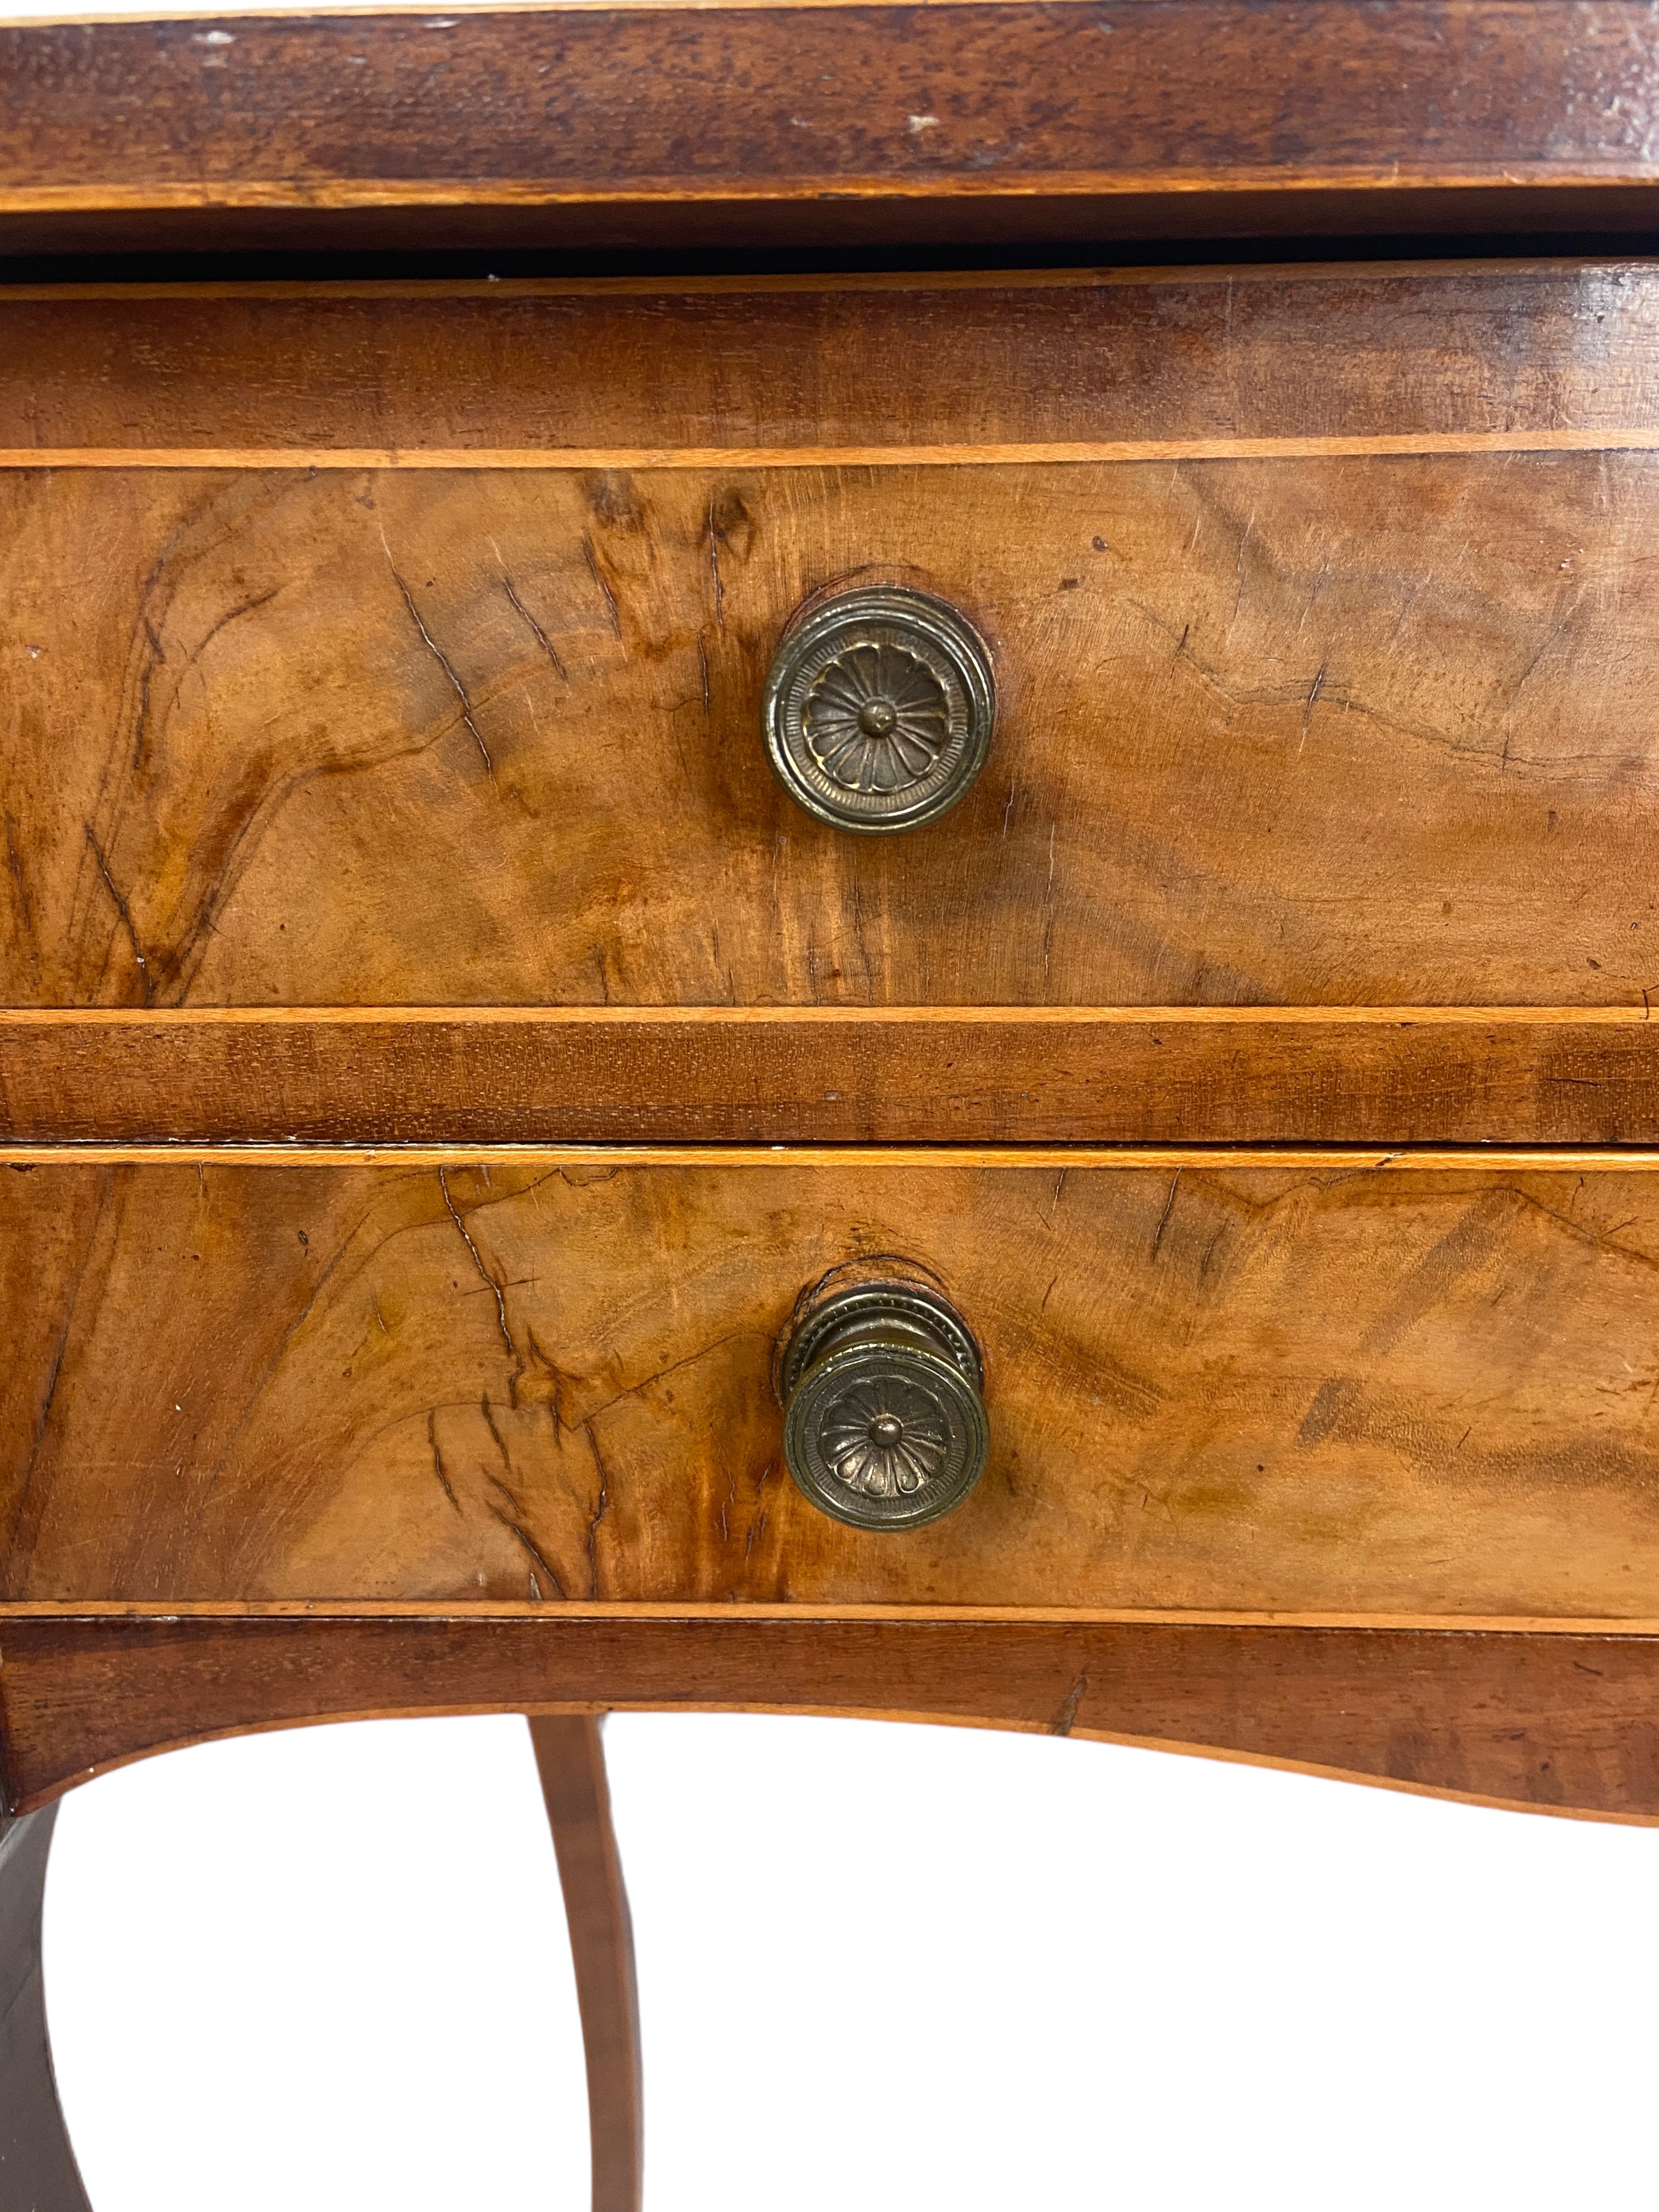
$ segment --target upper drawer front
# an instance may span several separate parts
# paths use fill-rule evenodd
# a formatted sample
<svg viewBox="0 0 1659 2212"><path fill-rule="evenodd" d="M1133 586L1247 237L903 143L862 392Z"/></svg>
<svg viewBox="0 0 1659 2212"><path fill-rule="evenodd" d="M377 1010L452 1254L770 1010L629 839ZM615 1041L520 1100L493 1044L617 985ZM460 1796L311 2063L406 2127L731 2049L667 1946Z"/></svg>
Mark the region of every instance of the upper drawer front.
<svg viewBox="0 0 1659 2212"><path fill-rule="evenodd" d="M483 298L14 298L0 406L0 644L8 847L0 999L27 1006L332 1004L1637 1004L1654 981L1651 857L1659 836L1650 701L1659 691L1658 276L1567 268L637 293L497 288ZM898 836L859 839L813 820L777 783L761 739L762 689L791 618L834 590L888 581L921 587L958 607L990 646L999 714L985 772L954 812Z"/></svg>
<svg viewBox="0 0 1659 2212"><path fill-rule="evenodd" d="M817 1153L735 1164L562 1156L357 1165L63 1164L0 1173L0 1260L14 1353L0 1382L6 1542L0 1597L44 1601L429 1601L927 1603L1479 1617L1659 1618L1659 1173L1505 1163L1365 1172L1331 1158L1273 1167L1213 1156L1130 1165ZM867 1531L810 1504L785 1474L774 1355L805 1291L909 1270L936 1284L981 1347L990 1455L976 1489L928 1526Z"/></svg>

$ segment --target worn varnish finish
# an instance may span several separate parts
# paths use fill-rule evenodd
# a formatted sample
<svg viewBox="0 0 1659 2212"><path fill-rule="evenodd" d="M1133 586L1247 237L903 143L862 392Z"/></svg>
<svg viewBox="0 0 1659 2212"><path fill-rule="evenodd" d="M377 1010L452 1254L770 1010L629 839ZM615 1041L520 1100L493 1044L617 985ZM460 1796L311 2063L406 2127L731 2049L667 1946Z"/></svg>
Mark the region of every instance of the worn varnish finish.
<svg viewBox="0 0 1659 2212"><path fill-rule="evenodd" d="M1639 1004L1656 976L1651 858L1659 828L1647 704L1659 684L1659 453L1495 453L1152 464L576 472L17 471L0 483L8 787L3 995L21 1006L477 1002ZM781 628L809 593L882 575L922 585L960 605L992 639L1001 708L990 765L945 821L896 839L859 842L815 823L782 793L757 735L759 688Z"/></svg>
<svg viewBox="0 0 1659 2212"><path fill-rule="evenodd" d="M617 1708L816 1711L992 1725L1194 1750L1532 1809L1659 1820L1659 1638L1296 1627L908 1619L836 1620L562 1618L377 1620L314 1614L307 1619L0 1619L0 1700L15 1802L32 1807L109 1765L214 1735L381 1713Z"/></svg>
<svg viewBox="0 0 1659 2212"><path fill-rule="evenodd" d="M823 242L930 238L987 240L1628 225L1651 222L1656 31L1639 0L1118 0L1108 13L1084 4L546 9L439 18L352 16L16 27L0 33L0 244L16 249L145 244Z"/></svg>
<svg viewBox="0 0 1659 2212"><path fill-rule="evenodd" d="M1338 1160L1289 1168L1027 1168L1015 1153L977 1168L904 1161L733 1167L494 1161L424 1167L49 1166L6 1172L0 1247L12 1350L0 1387L6 1597L15 1601L465 1600L768 1601L831 1606L861 1601L1650 1620L1659 1616L1659 1176L1485 1164L1377 1173ZM942 1522L902 1537L848 1529L810 1507L781 1470L771 1361L799 1294L840 1267L878 1273L891 1254L933 1273L985 1350L992 1463L974 1496Z"/></svg>

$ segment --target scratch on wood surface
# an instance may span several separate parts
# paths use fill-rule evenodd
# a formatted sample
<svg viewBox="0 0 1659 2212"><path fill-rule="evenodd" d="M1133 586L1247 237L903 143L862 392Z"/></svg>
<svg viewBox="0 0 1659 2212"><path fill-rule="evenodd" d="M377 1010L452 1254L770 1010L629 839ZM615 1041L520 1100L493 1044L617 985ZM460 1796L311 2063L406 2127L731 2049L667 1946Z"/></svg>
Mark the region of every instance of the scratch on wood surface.
<svg viewBox="0 0 1659 2212"><path fill-rule="evenodd" d="M1315 578L1297 625L1297 636L1304 630L1309 617L1330 574L1331 563L1328 550L1322 557L1321 566Z"/></svg>
<svg viewBox="0 0 1659 2212"><path fill-rule="evenodd" d="M503 574L503 586L507 598L560 677L568 682L568 670L550 638L520 598L510 578Z"/></svg>
<svg viewBox="0 0 1659 2212"><path fill-rule="evenodd" d="M765 1528L767 1518L767 1509L763 1505L756 1518L750 1523L745 1534L744 1554L745 1564L749 1561L755 1544ZM763 1473L760 1480L763 1484L772 1471L770 1464Z"/></svg>
<svg viewBox="0 0 1659 2212"><path fill-rule="evenodd" d="M874 974L865 935L861 883L858 866L858 856L851 854L850 908L853 939L864 971L866 1002L872 1002L875 995Z"/></svg>
<svg viewBox="0 0 1659 2212"><path fill-rule="evenodd" d="M531 1591L539 1602L543 1595L536 1570L544 1576L556 1597L565 1601L568 1595L556 1571L523 1525L521 1502L509 1486L496 1475L491 1474L489 1479L492 1488L500 1492L507 1503L505 1508L492 1498L486 1501L490 1515L512 1535L532 1562L529 1573Z"/></svg>
<svg viewBox="0 0 1659 2212"><path fill-rule="evenodd" d="M1328 653L1321 664L1308 693L1303 712L1301 738L1297 750L1298 759L1305 747L1309 733L1313 709L1318 700L1326 678L1329 657Z"/></svg>
<svg viewBox="0 0 1659 2212"><path fill-rule="evenodd" d="M716 630L724 633L723 605L724 590L719 560L720 532L716 518L716 493L711 490L708 502L707 522L710 565L714 588L714 611Z"/></svg>
<svg viewBox="0 0 1659 2212"><path fill-rule="evenodd" d="M489 774L494 777L493 762L489 749L474 718L471 698L459 675L424 623L408 585L398 569L386 546L386 556L391 573L403 597L409 613L424 644L439 664L460 702L463 722L474 738Z"/></svg>
<svg viewBox="0 0 1659 2212"><path fill-rule="evenodd" d="M4 817L4 825L8 868L15 886L19 915L21 939L27 949L31 966L38 980L41 966L40 947L33 913L16 841L16 824L9 811Z"/></svg>
<svg viewBox="0 0 1659 2212"><path fill-rule="evenodd" d="M692 1365L731 1345L749 1339L770 1346L773 1340L763 1329L747 1326L728 1332L617 1390L611 1396L589 1410L584 1419L586 1425L630 1397L636 1397L680 1370Z"/></svg>
<svg viewBox="0 0 1659 2212"><path fill-rule="evenodd" d="M1236 593L1232 614L1228 627L1230 634L1237 623L1245 582L1245 560L1255 520L1255 511L1252 509L1246 521L1237 545L1235 566Z"/></svg>
<svg viewBox="0 0 1659 2212"><path fill-rule="evenodd" d="M597 1548L599 1531L609 1509L611 1497L608 1473L597 1443L590 1419L580 1425L592 1458L599 1481L599 1492L596 1507L588 1522L586 1540L590 1567L590 1595L596 1600L601 1595Z"/></svg>
<svg viewBox="0 0 1659 2212"><path fill-rule="evenodd" d="M435 1408L428 1412L428 1430L434 1474L440 1486L452 1508L459 1514L462 1512L458 1498L446 1470L435 1431Z"/></svg>
<svg viewBox="0 0 1659 2212"><path fill-rule="evenodd" d="M1042 942L1042 971L1046 980L1049 973L1053 935L1055 919L1054 893L1057 823L1051 823L1048 844L1048 869L1044 901L1045 918Z"/></svg>
<svg viewBox="0 0 1659 2212"><path fill-rule="evenodd" d="M93 856L100 875L115 907L131 947L133 958L142 975L144 1001L149 1006L154 993L149 963L138 939L128 902L114 882L104 852L88 823L83 825L87 844Z"/></svg>
<svg viewBox="0 0 1659 2212"><path fill-rule="evenodd" d="M232 623L270 603L283 588L280 583L263 592L252 595L225 611L211 624L179 666L175 683L175 692L185 674L198 665L216 636ZM160 643L151 632L152 641L155 645L158 659L161 657Z"/></svg>
<svg viewBox="0 0 1659 2212"><path fill-rule="evenodd" d="M504 1468L511 1473L511 1461L505 1438L495 1418L487 1392L480 1395L480 1409L482 1416Z"/></svg>
<svg viewBox="0 0 1659 2212"><path fill-rule="evenodd" d="M600 567L591 538L584 532L580 542L586 563L595 583L604 598L611 625L617 638L621 640L623 634L619 607L614 593Z"/></svg>
<svg viewBox="0 0 1659 2212"><path fill-rule="evenodd" d="M20 1486L12 1532L12 1549L16 1550L35 1469L50 1423L74 1316L76 1297L72 1297L54 1349L44 1394L34 1423L30 1448ZM80 1279L77 1275L75 1296L78 1297Z"/></svg>
<svg viewBox="0 0 1659 2212"><path fill-rule="evenodd" d="M1152 1247L1152 1255L1154 1259L1158 1256L1165 1231L1176 1205L1179 1183L1183 1170L1177 1169L1172 1180L1165 1203L1158 1224Z"/></svg>

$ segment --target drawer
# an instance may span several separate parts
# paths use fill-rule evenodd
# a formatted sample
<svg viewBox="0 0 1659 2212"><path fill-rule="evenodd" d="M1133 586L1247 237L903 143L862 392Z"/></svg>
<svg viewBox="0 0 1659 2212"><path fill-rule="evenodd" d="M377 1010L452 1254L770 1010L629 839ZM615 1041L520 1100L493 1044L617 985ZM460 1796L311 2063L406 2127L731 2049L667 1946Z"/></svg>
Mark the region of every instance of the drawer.
<svg viewBox="0 0 1659 2212"><path fill-rule="evenodd" d="M802 281L769 288L487 286L446 294L13 295L0 416L8 831L3 999L21 1007L169 1009L275 1006L1639 1006L1656 978L1650 857L1659 830L1649 703L1659 682L1659 382L1649 337L1659 297L1650 269L1255 271L1074 280ZM895 836L854 836L814 819L773 775L762 738L763 694L779 642L802 609L851 589L897 585L951 602L983 637L995 673L996 726L979 781L945 817Z"/></svg>
<svg viewBox="0 0 1659 2212"><path fill-rule="evenodd" d="M1405 1166L1336 1155L582 1154L520 1157L41 1164L5 1175L0 1234L13 1351L4 1379L5 1600L35 1603L329 1601L1002 1606L1428 1620L1659 1618L1659 1159L1435 1158ZM991 1447L979 1484L944 1517L908 1529L854 1528L811 1504L784 1470L775 1362L804 1291L898 1271L936 1285L979 1341Z"/></svg>

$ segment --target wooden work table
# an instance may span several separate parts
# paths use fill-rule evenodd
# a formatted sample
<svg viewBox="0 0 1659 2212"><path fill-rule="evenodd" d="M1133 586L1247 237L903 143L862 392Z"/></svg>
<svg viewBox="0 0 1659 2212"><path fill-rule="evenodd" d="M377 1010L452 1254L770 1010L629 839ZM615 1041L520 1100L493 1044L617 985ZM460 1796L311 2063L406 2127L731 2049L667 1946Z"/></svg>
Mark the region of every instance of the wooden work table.
<svg viewBox="0 0 1659 2212"><path fill-rule="evenodd" d="M85 2207L52 2092L39 1973L40 1895L57 1798L119 1763L233 1732L386 1714L528 1713L569 1909L588 2050L599 2212L638 2207L641 2100L631 1950L597 1723L612 1708L848 1713L1026 1729L1198 1752L1535 1811L1659 1820L1659 271L1645 256L1659 200L1659 30L1626 0L941 1L939 5L641 6L0 27L0 1257L10 1352L0 1382L1 2212Z"/></svg>

